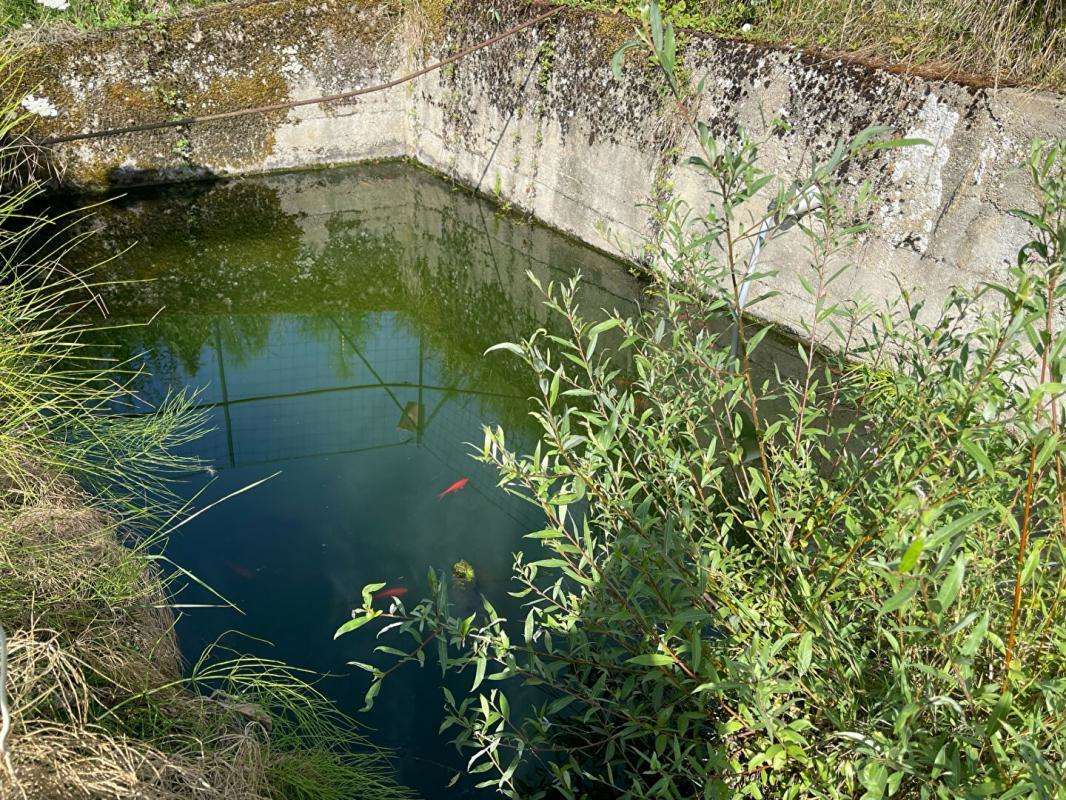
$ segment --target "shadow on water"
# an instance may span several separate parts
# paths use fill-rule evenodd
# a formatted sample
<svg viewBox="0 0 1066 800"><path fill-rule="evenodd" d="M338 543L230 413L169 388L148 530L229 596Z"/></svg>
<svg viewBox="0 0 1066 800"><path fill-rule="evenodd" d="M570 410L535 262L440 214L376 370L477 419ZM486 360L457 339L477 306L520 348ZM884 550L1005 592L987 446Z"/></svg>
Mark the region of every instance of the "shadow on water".
<svg viewBox="0 0 1066 800"><path fill-rule="evenodd" d="M466 559L476 570L475 590L459 593L458 603L477 604L481 592L503 611L515 604L506 594L512 557L524 534L541 526L537 510L497 490L495 473L470 459L468 442L481 442L481 424L501 424L519 449L534 442L527 398L534 390L526 371L511 355L484 352L491 344L524 336L549 320L526 270L544 281L584 273L582 307L632 310L640 289L619 264L538 226L500 214L492 206L410 166L385 165L132 192L96 210L92 223L99 229L79 254L86 263L106 258L104 299L115 323L154 321L149 326L118 327L103 334L112 355L144 367L138 403L118 410L146 414L171 389L195 389L213 430L187 449L204 460L205 472L185 477L178 492L200 507L278 471L277 477L191 521L170 543L167 554L243 609L197 609L178 620L180 646L190 659L232 628L253 637L226 640L241 649L331 674L320 686L348 712L360 708L367 678L346 662L372 660L373 633L331 640L367 583L381 581L415 599L428 592L426 572ZM446 785L464 760L437 737L441 708L440 671L408 666L361 719L376 729L375 739L400 751L399 779L429 797L462 795ZM183 605L215 602L202 588L190 584L175 601ZM438 493L464 476L466 487L438 500Z"/></svg>

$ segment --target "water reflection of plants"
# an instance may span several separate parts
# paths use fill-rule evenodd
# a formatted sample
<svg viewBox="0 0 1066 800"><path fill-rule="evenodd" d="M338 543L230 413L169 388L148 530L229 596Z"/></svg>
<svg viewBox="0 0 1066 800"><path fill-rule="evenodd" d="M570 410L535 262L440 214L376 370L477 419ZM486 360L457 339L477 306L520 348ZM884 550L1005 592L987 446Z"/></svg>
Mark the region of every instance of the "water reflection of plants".
<svg viewBox="0 0 1066 800"><path fill-rule="evenodd" d="M164 309L150 327L130 327L107 337L118 358L141 358L159 383L172 383L179 373L194 374L204 365L205 354L219 350L236 366L263 350L277 314L291 320L308 339L322 344L337 341L338 330L352 348L362 348L376 329L375 312L392 312L405 336L420 340L433 356L443 384L501 396L490 400L500 418L524 417L523 397L533 389L523 371L501 359L480 357L488 345L536 323L540 312L528 302L522 277L515 279L515 253L508 253L506 263L498 263L487 230L472 227L470 220L484 219L473 198L453 194L422 177L415 181L414 222L370 220L359 214L332 211L324 221L281 210L280 190L264 184L221 184L191 192L168 191L158 202L134 195L120 206L99 210L109 249L120 251L143 236L145 240L110 262L107 277L128 280L108 290L106 304L123 318L146 319ZM376 175L382 196L394 196L411 183L410 172L387 167ZM359 363L347 348L322 347L339 382ZM508 226L523 225L531 235L551 235L523 223L493 218L493 226L505 226L503 239L515 238ZM510 274L507 284L499 281L501 269ZM235 229L263 232L233 236ZM242 214L241 226L234 226L232 216ZM245 228L248 213L256 224Z"/></svg>

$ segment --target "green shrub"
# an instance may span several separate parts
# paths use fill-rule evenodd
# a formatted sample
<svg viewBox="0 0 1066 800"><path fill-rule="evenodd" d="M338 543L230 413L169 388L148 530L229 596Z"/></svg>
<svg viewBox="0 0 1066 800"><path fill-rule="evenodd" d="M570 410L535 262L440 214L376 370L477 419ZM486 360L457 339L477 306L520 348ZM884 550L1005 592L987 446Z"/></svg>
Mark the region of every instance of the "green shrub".
<svg viewBox="0 0 1066 800"><path fill-rule="evenodd" d="M840 192L832 179L844 160L890 145L876 129L861 133L795 185L780 183L773 210L751 219L752 197L776 184L756 166L757 147L745 140L722 145L697 125L698 158L714 200L698 213L674 203L662 209L666 224L655 248L661 270L642 316L591 321L575 306L573 284L542 287L547 303L569 328L569 337L539 331L523 342L498 345L524 361L540 380L534 415L544 432L532 455L509 451L502 430L487 430L480 458L497 466L502 487L541 508L546 528L529 535L544 552L515 558L515 589L526 605L524 619L503 620L492 607L464 619L451 616L445 579L434 579L434 596L410 608L373 609L370 598L338 634L380 618L418 644L388 668L362 664L372 675L369 703L396 666L435 650L444 670L473 675L469 697L444 696L457 743L472 750L469 769L510 797L1061 798L1066 757L1066 647L1063 449L1063 271L1066 240L1066 141L1035 145L1029 162L1037 211L1022 215L1034 231L1005 282L954 293L935 311L905 295L887 311L833 301L842 256L858 234L867 190ZM758 367L771 330L745 316L773 294L773 274L750 274L745 258L761 228L772 235L786 228L806 241L809 263L797 267L812 310L797 348L801 368L791 376ZM659 65L671 73L673 33L652 10L644 38Z"/></svg>

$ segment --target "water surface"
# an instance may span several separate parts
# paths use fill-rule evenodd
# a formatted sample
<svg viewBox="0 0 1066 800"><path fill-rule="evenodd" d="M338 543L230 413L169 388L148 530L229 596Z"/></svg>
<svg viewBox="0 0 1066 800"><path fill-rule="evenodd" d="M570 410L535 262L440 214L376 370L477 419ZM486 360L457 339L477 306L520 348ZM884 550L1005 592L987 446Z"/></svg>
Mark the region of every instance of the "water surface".
<svg viewBox="0 0 1066 800"><path fill-rule="evenodd" d="M359 709L368 679L346 662L372 660L373 633L366 629L334 642L331 634L350 614L364 584L380 581L408 590L407 601L427 593L427 571L466 559L476 569L475 587L457 592L456 603L473 608L483 595L505 611L511 560L525 533L541 527L535 509L497 488L495 472L471 459L469 442L480 443L482 424L501 424L518 449L530 446L535 435L527 416L533 387L524 369L507 353L482 354L492 344L525 336L546 321L546 312L526 271L546 282L584 272L583 307L629 309L639 289L621 266L554 233L510 216L412 166L390 164L137 192L114 201L96 214L97 232L82 257L114 256L101 277L126 281L103 292L112 320L150 323L107 333L108 345L146 369L136 413L147 413L169 390L193 390L209 415L211 431L187 449L202 458L206 469L182 481L178 493L197 508L271 475L269 482L228 500L184 527L166 553L242 609L192 609L178 620L181 649L191 660L220 636L233 647L331 674L320 686L349 713ZM438 736L441 702L439 669L403 668L363 719L376 730L375 740L399 750L399 779L430 797L456 796L471 791L444 787L465 761ZM176 601L185 604L212 603L211 596L193 584ZM470 480L464 488L438 500L438 493L462 477Z"/></svg>

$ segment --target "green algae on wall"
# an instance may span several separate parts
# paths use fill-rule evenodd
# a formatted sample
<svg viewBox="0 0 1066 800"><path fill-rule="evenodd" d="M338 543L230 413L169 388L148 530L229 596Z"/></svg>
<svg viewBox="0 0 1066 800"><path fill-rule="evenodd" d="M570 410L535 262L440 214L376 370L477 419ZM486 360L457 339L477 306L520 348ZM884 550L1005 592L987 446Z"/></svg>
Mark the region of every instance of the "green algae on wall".
<svg viewBox="0 0 1066 800"><path fill-rule="evenodd" d="M395 62L391 49L401 15L393 5L362 0L313 2L296 1L218 8L207 14L178 18L124 31L97 32L27 49L19 85L49 98L61 113L56 117L34 120L33 135L45 137L281 103L301 94L308 85L313 94L333 92L389 77ZM275 131L289 116L284 110L185 127L181 126L84 142L61 148L57 158L67 167L63 177L70 184L98 188L115 183L146 182L256 169L276 148Z"/></svg>

